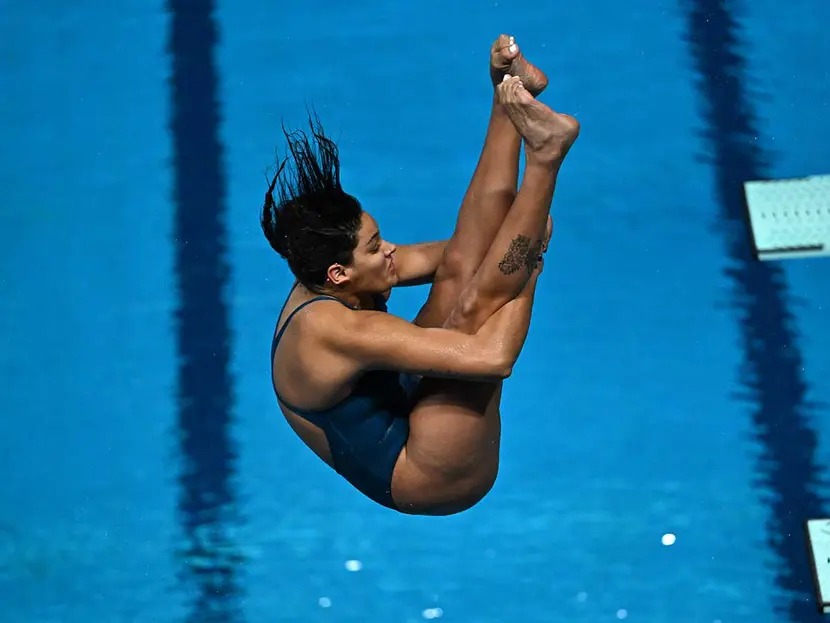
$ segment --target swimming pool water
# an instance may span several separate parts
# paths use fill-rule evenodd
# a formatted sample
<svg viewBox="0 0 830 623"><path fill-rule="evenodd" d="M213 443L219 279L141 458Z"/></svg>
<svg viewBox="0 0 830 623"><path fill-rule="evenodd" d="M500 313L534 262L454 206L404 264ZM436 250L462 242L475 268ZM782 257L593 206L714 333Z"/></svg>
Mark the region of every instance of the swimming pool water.
<svg viewBox="0 0 830 623"><path fill-rule="evenodd" d="M0 607L8 623L361 621L570 622L796 623L817 621L801 525L807 517L830 516L830 263L820 259L760 264L752 259L740 203L743 180L830 173L830 41L824 36L830 5L820 2L658 1L635 6L602 0L570 6L545 3L349 3L173 2L125 6L105 3L1 3L0 189L0 370ZM481 504L463 515L437 519L398 516L360 497L301 446L278 415L268 378L269 336L291 279L261 235L256 217L284 120L296 127L312 104L342 149L344 183L380 221L385 237L400 243L447 237L481 146L490 103L486 50L498 32L510 32L552 79L544 101L579 118L583 131L560 177L553 209L556 226L527 345L504 392L502 468L497 486ZM412 318L427 290L396 292L391 311Z"/></svg>

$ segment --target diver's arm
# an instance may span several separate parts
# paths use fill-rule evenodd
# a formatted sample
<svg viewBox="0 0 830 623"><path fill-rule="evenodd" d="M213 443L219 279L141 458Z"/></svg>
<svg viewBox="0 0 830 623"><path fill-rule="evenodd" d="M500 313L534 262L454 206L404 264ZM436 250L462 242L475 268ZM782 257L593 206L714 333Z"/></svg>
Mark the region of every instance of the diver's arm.
<svg viewBox="0 0 830 623"><path fill-rule="evenodd" d="M388 313L370 311L336 310L338 318L322 323L317 331L323 347L352 361L359 370L386 369L426 376L478 380L494 380L508 378L527 336L535 291L536 276L534 275L520 296L506 304L488 319L477 333L471 334L444 328L422 328Z"/></svg>
<svg viewBox="0 0 830 623"><path fill-rule="evenodd" d="M393 256L399 280L398 286L411 286L432 283L436 271L443 257L447 241L435 241L406 245L399 245Z"/></svg>

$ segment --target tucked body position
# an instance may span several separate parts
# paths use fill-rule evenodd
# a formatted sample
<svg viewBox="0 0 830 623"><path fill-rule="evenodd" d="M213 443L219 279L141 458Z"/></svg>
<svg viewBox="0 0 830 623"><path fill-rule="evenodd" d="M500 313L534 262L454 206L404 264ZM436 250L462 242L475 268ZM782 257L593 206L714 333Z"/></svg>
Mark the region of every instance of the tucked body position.
<svg viewBox="0 0 830 623"><path fill-rule="evenodd" d="M289 425L307 446L363 494L386 507L408 514L444 515L465 511L483 498L493 486L499 469L501 390L527 338L534 297L551 226L550 209L559 171L580 130L576 120L536 100L549 82L545 74L525 59L512 36L500 35L490 50L490 74L494 87L492 108L480 157L460 207L452 236L445 241L397 246L384 238L377 222L341 185L338 149L314 117L309 132L285 132L289 150L267 190L260 223L270 244L286 261L296 280L278 317L271 350L272 380L278 403ZM386 301L395 287L431 283L427 300L412 323L387 312ZM526 161L522 184L518 186L519 158L523 143Z"/></svg>

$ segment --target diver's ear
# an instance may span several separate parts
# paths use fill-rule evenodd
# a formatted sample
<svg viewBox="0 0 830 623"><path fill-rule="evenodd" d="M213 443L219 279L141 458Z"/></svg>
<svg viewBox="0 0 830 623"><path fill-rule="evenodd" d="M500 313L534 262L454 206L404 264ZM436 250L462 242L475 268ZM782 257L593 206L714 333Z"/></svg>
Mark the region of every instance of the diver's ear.
<svg viewBox="0 0 830 623"><path fill-rule="evenodd" d="M340 286L344 285L350 281L350 269L339 264L332 264L327 271L327 282L335 286Z"/></svg>

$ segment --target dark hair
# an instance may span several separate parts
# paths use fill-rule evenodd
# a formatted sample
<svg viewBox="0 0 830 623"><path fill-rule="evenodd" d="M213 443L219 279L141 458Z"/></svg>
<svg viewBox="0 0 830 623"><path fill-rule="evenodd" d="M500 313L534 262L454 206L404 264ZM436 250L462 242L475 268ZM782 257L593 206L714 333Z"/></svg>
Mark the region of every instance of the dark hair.
<svg viewBox="0 0 830 623"><path fill-rule="evenodd" d="M319 119L310 113L309 120L311 138L303 131L290 132L283 128L290 155L279 164L266 194L260 220L263 231L272 248L287 261L290 269L299 282L312 290L325 284L327 270L334 263L349 265L353 260L353 252L357 245L362 212L362 207L357 199L343 191L340 181L340 165L337 145L325 135ZM278 200L274 199L274 188L278 186Z"/></svg>

